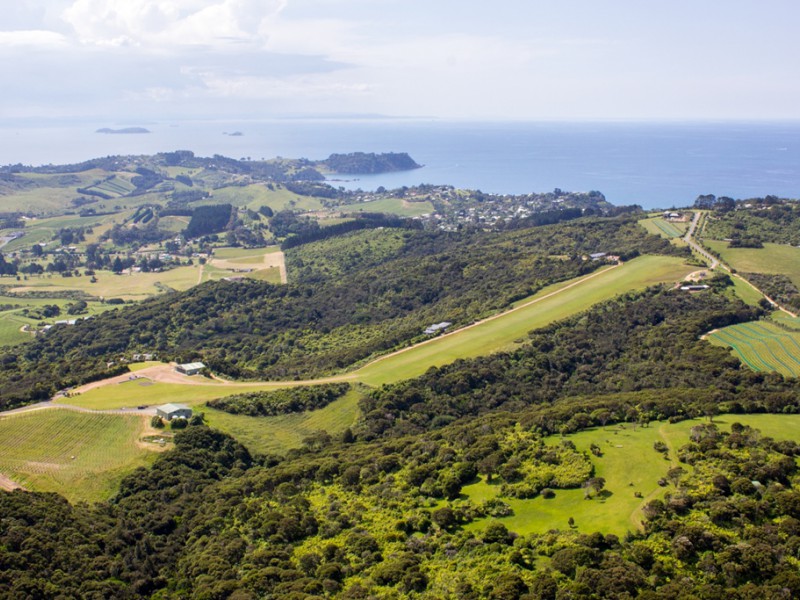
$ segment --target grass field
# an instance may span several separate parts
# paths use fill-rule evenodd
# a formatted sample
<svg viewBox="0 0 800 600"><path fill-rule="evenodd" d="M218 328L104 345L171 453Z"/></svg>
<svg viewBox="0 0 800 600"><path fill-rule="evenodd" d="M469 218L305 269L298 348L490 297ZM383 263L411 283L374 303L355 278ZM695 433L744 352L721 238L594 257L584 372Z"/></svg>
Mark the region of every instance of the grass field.
<svg viewBox="0 0 800 600"><path fill-rule="evenodd" d="M45 324L52 324L57 321L76 318L66 313L66 306L73 300L61 299L35 298L20 298L4 296L0 296L0 303L19 307L0 312L0 347L31 340L32 334L21 331L23 326L27 325L33 329ZM24 309L35 309L47 304L56 305L62 309L59 316L41 320L28 317L23 314ZM114 306L97 302L87 302L87 313L75 317L85 317L98 314L114 308Z"/></svg>
<svg viewBox="0 0 800 600"><path fill-rule="evenodd" d="M166 288L183 291L197 284L199 273L199 265L179 267L161 272L139 273L116 275L110 271L96 270L96 282L92 283L90 277L65 277L55 274L48 274L40 276L30 276L16 288L12 290L16 292L32 291L63 292L69 290L79 290L99 298L122 298L128 300L140 300L159 293Z"/></svg>
<svg viewBox="0 0 800 600"><path fill-rule="evenodd" d="M759 301L763 299L763 295L755 289L755 288L742 278L737 276L733 276L732 279L734 286L734 291L735 295L748 305L754 306L758 305Z"/></svg>
<svg viewBox="0 0 800 600"><path fill-rule="evenodd" d="M0 417L0 472L27 488L39 491L58 492L72 502L108 499L117 489L122 478L137 467L151 464L156 455L153 450L161 448L140 442L140 438L145 431L146 423L142 417L105 414L86 414L66 410L48 409Z"/></svg>
<svg viewBox="0 0 800 600"><path fill-rule="evenodd" d="M729 347L740 360L755 371L775 371L789 377L800 377L800 331L787 331L768 321L752 322L730 326L711 333L706 337L712 344Z"/></svg>
<svg viewBox="0 0 800 600"><path fill-rule="evenodd" d="M670 239L680 238L686 233L689 223L677 223L668 221L661 217L653 217L640 220L639 223L650 233Z"/></svg>
<svg viewBox="0 0 800 600"><path fill-rule="evenodd" d="M190 384L153 382L144 378L99 387L68 398L60 398L55 402L95 410L104 410L124 408L131 408L142 405L158 405L170 402L185 404L193 407L203 404L209 400L246 392L276 389L299 385L303 383L294 381L228 385L218 381L204 379L198 385L196 376ZM318 382L323 383L325 379Z"/></svg>
<svg viewBox="0 0 800 600"><path fill-rule="evenodd" d="M433 206L429 201L413 202L404 199L396 198L388 198L369 202L365 202L342 206L337 209L344 213L357 212L379 212L393 214L405 217L414 217L434 212Z"/></svg>
<svg viewBox="0 0 800 600"><path fill-rule="evenodd" d="M208 424L232 435L252 452L263 453L283 453L302 444L303 439L316 432L324 430L332 436L336 436L355 423L359 415L358 404L360 392L354 389L344 396L325 407L315 411L269 417L252 417L240 415L233 415L206 407L197 409L204 411Z"/></svg>
<svg viewBox="0 0 800 600"><path fill-rule="evenodd" d="M517 306L541 298L538 302L467 329L437 338L430 342L371 363L355 372L359 381L374 386L419 376L432 366L447 364L458 358L470 358L512 348L531 330L578 313L599 302L610 299L620 294L659 283L669 283L681 280L696 268L685 265L679 258L659 256L641 256L619 267L612 268L563 292L548 297L546 296L575 282L567 282L548 287L531 298L518 302Z"/></svg>
<svg viewBox="0 0 800 600"><path fill-rule="evenodd" d="M216 259L222 259L234 262L238 262L243 259L252 259L258 262L263 262L264 255L280 252L279 246L270 246L265 248L241 248L231 247L215 248L213 257Z"/></svg>
<svg viewBox="0 0 800 600"><path fill-rule="evenodd" d="M688 442L689 430L702 420L690 420L674 424L652 423L646 428L610 426L606 429L593 429L566 436L581 451L589 452L589 447L593 442L602 448L603 457L591 457L596 469L596 476L606 478L605 494L586 500L582 489L556 490L555 498L549 499L537 498L526 500L507 498L502 499L514 510L514 515L500 519L510 530L520 534L544 533L552 529L567 530L569 517L574 518L577 530L586 533L597 531L621 536L640 527L642 506L650 500L662 497L672 486L660 487L657 482L675 464L676 450ZM721 415L713 420L723 431L728 431L732 423L737 422L759 428L763 434L780 439L795 439L800 420L799 415ZM475 503L495 497L500 488L481 481L463 488L463 494ZM668 460L654 450L653 443L662 440L670 449ZM477 531L486 527L493 519L483 519L472 523L466 528ZM558 444L562 438L555 436L548 439L548 443ZM636 492L641 493L642 499L635 496ZM690 467L681 464L688 471Z"/></svg>
<svg viewBox="0 0 800 600"><path fill-rule="evenodd" d="M749 273L780 274L788 276L796 286L800 287L800 248L787 245L765 243L763 248L759 249L741 248L728 248L728 243L723 241L706 241L705 244L712 250L720 254L725 262L738 271Z"/></svg>

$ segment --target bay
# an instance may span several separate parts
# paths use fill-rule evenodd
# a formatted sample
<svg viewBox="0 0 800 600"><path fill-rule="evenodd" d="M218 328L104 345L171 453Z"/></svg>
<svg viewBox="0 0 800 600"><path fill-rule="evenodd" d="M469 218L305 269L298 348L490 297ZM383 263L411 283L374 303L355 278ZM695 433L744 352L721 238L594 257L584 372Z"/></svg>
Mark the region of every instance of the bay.
<svg viewBox="0 0 800 600"><path fill-rule="evenodd" d="M556 188L571 191L600 190L613 205L639 204L648 209L691 205L699 193L745 198L769 195L796 197L800 195L800 122L462 122L416 119L272 119L260 121L186 121L165 123L49 122L23 123L0 121L0 164L64 164L115 154L145 154L182 149L204 156L219 154L235 158L303 157L320 160L335 152L407 152L425 167L413 171L372 176L334 176L331 184L351 189L393 188L423 183L444 184L502 194L519 194L550 191ZM147 127L148 134L103 134L94 132L100 127L118 128L129 126Z"/></svg>

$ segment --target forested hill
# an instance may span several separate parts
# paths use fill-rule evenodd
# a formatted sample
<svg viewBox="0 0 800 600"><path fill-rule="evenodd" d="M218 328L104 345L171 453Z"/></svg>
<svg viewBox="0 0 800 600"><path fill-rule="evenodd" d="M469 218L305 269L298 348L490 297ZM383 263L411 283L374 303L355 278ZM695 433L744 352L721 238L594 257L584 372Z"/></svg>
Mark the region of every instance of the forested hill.
<svg viewBox="0 0 800 600"><path fill-rule="evenodd" d="M653 289L596 307L579 318L532 333L530 349L430 371L423 379L373 393L365 427L335 440L319 435L285 458L253 457L232 439L198 424L177 435L176 449L161 456L152 469L141 469L123 481L118 497L110 504L70 506L55 494L0 493L0 596L11 598L291 598L344 598L555 599L791 598L800 595L796 558L800 535L800 499L796 441L775 440L736 422L724 430L709 420L695 425L677 448L655 447L644 450L680 463L663 460L665 499L643 500L644 528L619 536L602 531L602 520L543 532L520 534L494 518L510 515L512 500L547 494L557 504L568 489L586 485L588 503L603 513L602 486L589 457L569 439L544 440L542 431L568 431L620 422L649 431L650 420L714 414L714 410L796 412L800 409L798 382L738 369L724 350L710 346L696 335L705 328L755 316L758 311L729 299L724 288L696 295ZM482 499L467 494L477 475L490 480L497 497ZM610 494L633 493L627 486L606 491Z"/></svg>
<svg viewBox="0 0 800 600"><path fill-rule="evenodd" d="M373 174L416 169L421 167L406 153L384 153L380 154L356 152L348 154L332 154L325 160L320 162L321 165L336 173L345 174Z"/></svg>
<svg viewBox="0 0 800 600"><path fill-rule="evenodd" d="M283 379L328 374L421 337L426 326L446 320L460 326L497 311L547 285L591 272L602 264L584 259L586 254L602 251L630 258L640 253L689 254L660 238L646 234L631 217L580 219L566 223L498 233L486 232L454 233L399 230L362 231L288 250L289 286L277 286L255 281L215 282L104 314L71 327L59 327L17 351L0 356L0 396L5 406L48 397L58 388L103 375L107 362L127 352L158 352L162 358L205 361L214 371L230 377Z"/></svg>

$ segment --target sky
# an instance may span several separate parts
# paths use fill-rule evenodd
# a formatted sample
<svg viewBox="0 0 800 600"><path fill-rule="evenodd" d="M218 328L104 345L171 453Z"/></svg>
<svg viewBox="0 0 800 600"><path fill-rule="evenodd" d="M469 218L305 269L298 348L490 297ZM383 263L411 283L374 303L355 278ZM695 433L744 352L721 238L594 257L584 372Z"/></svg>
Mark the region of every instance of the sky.
<svg viewBox="0 0 800 600"><path fill-rule="evenodd" d="M16 0L7 2L0 19L0 120L95 118L134 123L151 119L380 116L478 120L707 119L800 119L799 35L800 1L680 0L645 2L638 0L339 0Z"/></svg>

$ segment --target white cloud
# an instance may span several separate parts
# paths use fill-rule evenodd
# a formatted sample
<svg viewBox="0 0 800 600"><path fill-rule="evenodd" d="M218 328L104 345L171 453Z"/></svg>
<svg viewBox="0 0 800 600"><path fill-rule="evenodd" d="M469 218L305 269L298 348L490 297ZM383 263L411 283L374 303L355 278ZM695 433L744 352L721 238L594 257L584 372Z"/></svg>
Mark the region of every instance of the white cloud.
<svg viewBox="0 0 800 600"><path fill-rule="evenodd" d="M276 18L286 5L286 0L76 0L63 13L63 18L73 29L81 42L89 45L106 46L134 45L156 50L189 45L215 46L246 43L258 45L263 44L265 32L269 32L269 23Z"/></svg>
<svg viewBox="0 0 800 600"><path fill-rule="evenodd" d="M19 30L17 31L0 31L0 47L15 47L26 46L50 48L54 48L61 47L67 44L67 39L62 35L53 31L39 30Z"/></svg>

